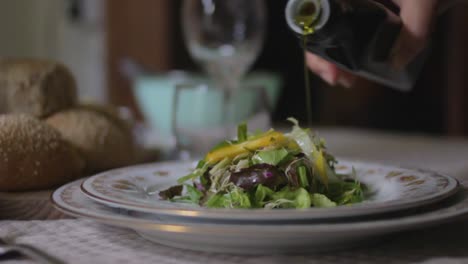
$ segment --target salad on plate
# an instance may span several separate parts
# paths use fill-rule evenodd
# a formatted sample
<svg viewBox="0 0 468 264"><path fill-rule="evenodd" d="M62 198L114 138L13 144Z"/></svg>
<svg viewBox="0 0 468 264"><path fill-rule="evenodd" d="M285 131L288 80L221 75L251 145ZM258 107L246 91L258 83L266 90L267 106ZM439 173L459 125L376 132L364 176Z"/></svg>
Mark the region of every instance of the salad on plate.
<svg viewBox="0 0 468 264"><path fill-rule="evenodd" d="M358 181L354 171L349 175L338 174L335 170L337 161L327 150L324 139L319 138L309 129L301 128L297 120L289 118L293 125L292 130L288 133L282 133L272 129L266 132L256 133L248 133L247 124L238 125L237 139L224 141L209 151L190 174L179 179L177 185L158 193L162 199L178 202L192 203L209 208L264 208L268 209L279 208L292 208L303 209L313 207L332 207L357 203L361 202L365 199L366 189L365 185Z"/></svg>

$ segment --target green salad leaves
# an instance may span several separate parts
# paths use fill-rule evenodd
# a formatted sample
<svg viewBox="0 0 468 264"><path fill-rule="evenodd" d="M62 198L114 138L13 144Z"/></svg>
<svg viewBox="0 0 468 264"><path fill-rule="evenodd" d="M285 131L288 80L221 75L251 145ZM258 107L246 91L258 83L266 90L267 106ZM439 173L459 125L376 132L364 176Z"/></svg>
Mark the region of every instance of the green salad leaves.
<svg viewBox="0 0 468 264"><path fill-rule="evenodd" d="M184 202L196 204L210 208L264 208L268 209L281 208L290 208L303 209L313 207L325 208L362 202L365 198L366 188L363 184L357 181L354 172L350 175L338 175L335 171L336 160L327 150L324 140L317 138L310 130L301 128L296 119L289 119L293 124L292 132L286 134L272 130L259 134L252 135L248 133L247 124L241 124L238 128L238 135L236 139L224 141L213 148L190 174L179 179L179 185L159 193L161 198L177 202Z"/></svg>

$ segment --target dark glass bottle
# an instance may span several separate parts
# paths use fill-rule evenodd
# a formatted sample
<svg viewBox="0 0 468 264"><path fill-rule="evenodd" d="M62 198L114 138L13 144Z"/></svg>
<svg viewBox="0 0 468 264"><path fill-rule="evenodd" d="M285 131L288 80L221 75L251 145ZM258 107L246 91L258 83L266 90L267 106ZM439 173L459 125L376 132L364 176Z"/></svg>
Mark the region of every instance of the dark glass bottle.
<svg viewBox="0 0 468 264"><path fill-rule="evenodd" d="M306 49L335 64L341 68L364 77L403 91L410 91L419 74L423 64L425 55L423 53L404 69L395 69L390 62L390 53L399 35L401 28L401 22L398 16L392 13L380 4L372 0L290 0L286 8L286 18L289 26L301 40L301 43L306 43Z"/></svg>

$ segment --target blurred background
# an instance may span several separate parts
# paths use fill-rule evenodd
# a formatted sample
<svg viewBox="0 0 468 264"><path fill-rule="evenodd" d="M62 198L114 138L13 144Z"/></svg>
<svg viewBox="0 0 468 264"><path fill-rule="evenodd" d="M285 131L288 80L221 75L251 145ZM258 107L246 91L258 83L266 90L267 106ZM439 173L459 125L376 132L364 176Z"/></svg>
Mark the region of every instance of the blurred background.
<svg viewBox="0 0 468 264"><path fill-rule="evenodd" d="M149 72L161 74L174 70L200 71L189 55L183 41L181 22L181 0L43 0L39 1L23 0L0 0L0 56L36 57L57 59L70 67L78 82L80 95L83 99L129 107L140 120L144 118L133 91L135 84L122 71L122 60L132 60ZM468 136L468 52L468 7L461 6L440 17L432 37L430 57L414 90L409 93L401 93L378 85L363 81L351 89L328 87L316 77L312 78L313 121L315 126L328 126L351 127L457 136ZM262 50L252 69L275 73L283 80L278 102L273 114L273 120L281 124L287 117L294 116L301 120L306 120L305 96L303 70L303 54L297 39L288 29L284 17L285 0L266 1L268 9L267 35Z"/></svg>

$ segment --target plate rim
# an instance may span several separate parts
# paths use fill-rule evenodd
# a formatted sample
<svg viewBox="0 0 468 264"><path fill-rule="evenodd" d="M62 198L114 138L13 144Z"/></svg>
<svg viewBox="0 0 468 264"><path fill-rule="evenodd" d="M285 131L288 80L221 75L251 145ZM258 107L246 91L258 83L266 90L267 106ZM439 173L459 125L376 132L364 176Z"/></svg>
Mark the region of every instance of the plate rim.
<svg viewBox="0 0 468 264"><path fill-rule="evenodd" d="M422 227L452 220L456 218L468 214L468 206L462 209L456 210L449 210L445 207L434 210L427 213L406 215L402 217L397 217L378 219L369 219L363 218L363 221L347 222L317 223L299 224L290 223L284 224L264 225L257 223L244 224L242 223L234 224L220 223L180 222L176 224L156 222L157 220L142 219L125 215L121 215L117 213L103 217L96 216L96 210L87 213L81 212L77 212L77 208L71 209L60 204L55 197L67 189L79 184L85 180L81 179L65 185L52 193L50 197L50 201L56 209L68 215L95 221L105 224L144 231L157 231L169 233L185 233L210 234L219 235L227 232L237 234L244 233L244 234L280 226L275 233L286 234L293 232L317 232L338 233L357 229L369 231L385 228L394 230L392 232L408 230L414 228L414 226ZM468 188L463 185L460 189L465 197L453 203L449 208L468 200ZM443 210L448 210L441 214L436 212ZM75 191L81 191L78 185Z"/></svg>
<svg viewBox="0 0 468 264"><path fill-rule="evenodd" d="M105 197L96 195L89 191L85 186L88 183L92 182L93 179L106 174L123 170L131 170L156 166L171 165L193 164L194 161L171 161L151 163L120 168L100 173L87 178L81 183L80 188L83 193L89 198L101 204L108 206L141 212L145 213L158 214L166 216L181 217L195 219L214 220L225 219L227 216L222 214L229 214L230 220L244 221L261 220L268 220L267 217L272 221L286 220L293 221L335 219L340 219L382 214L395 212L415 208L421 206L426 206L446 199L456 194L460 189L460 183L458 179L432 170L391 165L375 162L345 159L338 159L342 162L368 164L374 166L390 167L397 169L402 169L441 176L449 181L447 190L412 200L403 202L399 201L389 201L384 204L379 204L370 210L368 205L363 205L362 203L332 208L308 208L303 210L293 209L269 210L260 208L256 209L227 209L195 208L191 209L185 208L157 208L139 203L125 202L121 202L109 199ZM284 212L294 212L293 215ZM344 211L347 215L342 215ZM251 214L253 211L255 215Z"/></svg>

